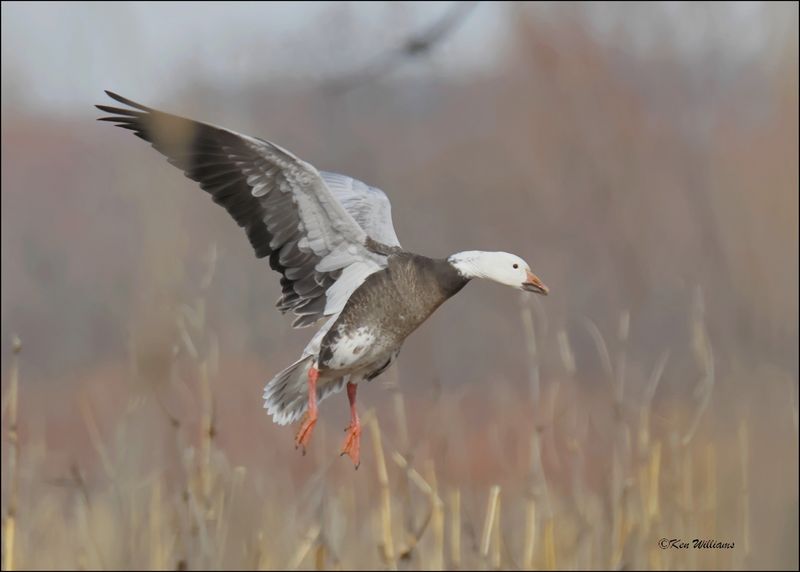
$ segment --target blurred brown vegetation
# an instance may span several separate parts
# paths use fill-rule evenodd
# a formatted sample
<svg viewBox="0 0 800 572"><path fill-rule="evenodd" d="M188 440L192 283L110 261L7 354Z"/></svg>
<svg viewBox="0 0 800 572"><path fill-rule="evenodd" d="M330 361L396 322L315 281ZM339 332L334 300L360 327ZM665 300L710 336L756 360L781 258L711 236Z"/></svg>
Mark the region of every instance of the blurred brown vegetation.
<svg viewBox="0 0 800 572"><path fill-rule="evenodd" d="M630 50L624 36L650 9L639 5L604 5L620 30L601 36L591 31L589 5L510 6L502 60L491 74L456 80L387 77L338 96L309 81L261 82L225 88L204 77L185 77L162 100L143 103L276 141L321 168L346 173L383 188L392 200L396 230L406 249L441 256L466 249L505 250L521 254L552 289L547 299L523 298L489 284L472 284L407 341L397 367L358 393L369 422L359 472L336 456L348 409L342 395L327 401L308 457L293 450L292 429L275 427L260 408L261 386L300 351L312 330L294 331L273 307L279 285L232 220L152 150L127 134L93 121L90 101L72 117L49 116L4 104L2 130L2 249L3 429L18 416L18 446L3 434L4 557L8 558L10 521L16 568L286 568L487 568L798 568L798 66L797 5L763 5L758 11L768 39L749 60L708 48L688 57L679 41L655 34L645 52ZM690 4L683 18L701 20L710 45L725 33L712 5ZM733 550L660 550L660 537L736 542ZM18 400L12 396L11 334L22 336Z"/></svg>

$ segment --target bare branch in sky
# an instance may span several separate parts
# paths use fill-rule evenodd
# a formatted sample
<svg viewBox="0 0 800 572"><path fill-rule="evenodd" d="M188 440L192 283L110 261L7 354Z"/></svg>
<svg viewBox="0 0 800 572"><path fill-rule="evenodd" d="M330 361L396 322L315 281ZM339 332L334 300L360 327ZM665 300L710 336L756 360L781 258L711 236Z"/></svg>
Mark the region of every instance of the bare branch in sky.
<svg viewBox="0 0 800 572"><path fill-rule="evenodd" d="M369 63L360 70L336 79L329 81L325 87L333 93L338 94L348 92L369 82L374 81L392 72L408 60L422 56L430 52L446 38L456 31L478 4L478 1L456 2L444 15L425 29L413 34L403 42L401 46L387 51Z"/></svg>

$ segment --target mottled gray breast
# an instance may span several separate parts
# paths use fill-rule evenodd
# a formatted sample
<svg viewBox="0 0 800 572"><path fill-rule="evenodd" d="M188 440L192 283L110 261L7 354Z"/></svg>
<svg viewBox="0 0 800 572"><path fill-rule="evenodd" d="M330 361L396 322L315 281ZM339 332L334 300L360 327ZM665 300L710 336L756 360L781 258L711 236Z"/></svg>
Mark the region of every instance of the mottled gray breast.
<svg viewBox="0 0 800 572"><path fill-rule="evenodd" d="M430 258L406 252L390 256L386 268L371 275L352 293L337 320L323 339L320 354L320 366L327 366L339 344L366 331L370 332L372 348L363 354L375 356L399 349L405 338L424 322L440 305L457 292L468 282L447 260Z"/></svg>

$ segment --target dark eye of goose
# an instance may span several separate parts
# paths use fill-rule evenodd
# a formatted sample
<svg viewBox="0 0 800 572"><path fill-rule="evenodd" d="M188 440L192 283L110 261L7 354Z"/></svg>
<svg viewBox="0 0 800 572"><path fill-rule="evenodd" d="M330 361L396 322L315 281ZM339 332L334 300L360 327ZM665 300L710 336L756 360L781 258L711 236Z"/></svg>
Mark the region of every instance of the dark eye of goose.
<svg viewBox="0 0 800 572"><path fill-rule="evenodd" d="M517 269L518 268L518 264L516 263L514 263L513 266L514 269Z"/></svg>

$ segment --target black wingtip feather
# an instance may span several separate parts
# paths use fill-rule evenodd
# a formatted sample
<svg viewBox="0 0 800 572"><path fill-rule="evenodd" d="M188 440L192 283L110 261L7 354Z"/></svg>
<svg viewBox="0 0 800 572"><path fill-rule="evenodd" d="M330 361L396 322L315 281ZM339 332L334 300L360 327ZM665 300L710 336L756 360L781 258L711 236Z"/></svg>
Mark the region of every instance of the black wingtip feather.
<svg viewBox="0 0 800 572"><path fill-rule="evenodd" d="M117 94L109 90L104 90L107 95L113 99L119 102L139 110L147 112L151 112L151 109L141 104L135 102Z"/></svg>
<svg viewBox="0 0 800 572"><path fill-rule="evenodd" d="M314 260L312 254L301 252L285 252L286 266L281 260L282 249L270 247L273 237L266 225L264 206L251 194L244 179L235 176L236 169L226 170L231 158L226 146L229 142L235 149L238 139L234 134L203 124L152 109L121 96L109 90L105 90L106 95L126 108L100 104L94 106L108 115L97 119L131 131L139 138L150 143L167 158L170 163L179 168L190 178L199 182L202 189L210 194L214 202L223 206L236 222L243 227L258 258L268 258L270 266L281 274L282 295L276 304L282 313L293 311L297 315L292 327L302 328L315 324L322 316L325 305L325 292L341 272L335 272L310 278ZM174 131L179 135L186 134L192 139L174 147L168 135L165 141L155 140L160 132ZM265 141L273 152L281 156L293 156ZM305 279L300 289L306 294L302 298L294 284ZM297 266L310 265L310 271L298 271ZM296 275L294 279L287 278L287 274ZM273 206L277 208L282 205L277 202ZM286 230L280 227L281 235Z"/></svg>
<svg viewBox="0 0 800 572"><path fill-rule="evenodd" d="M98 104L94 106L98 109L107 113L115 114L132 117L144 117L145 113L143 112L109 106L105 105Z"/></svg>
<svg viewBox="0 0 800 572"><path fill-rule="evenodd" d="M112 116L104 116L106 117L101 117L96 120L103 121L118 124L117 126L130 125L136 125L135 121L130 121L129 118L118 117Z"/></svg>

